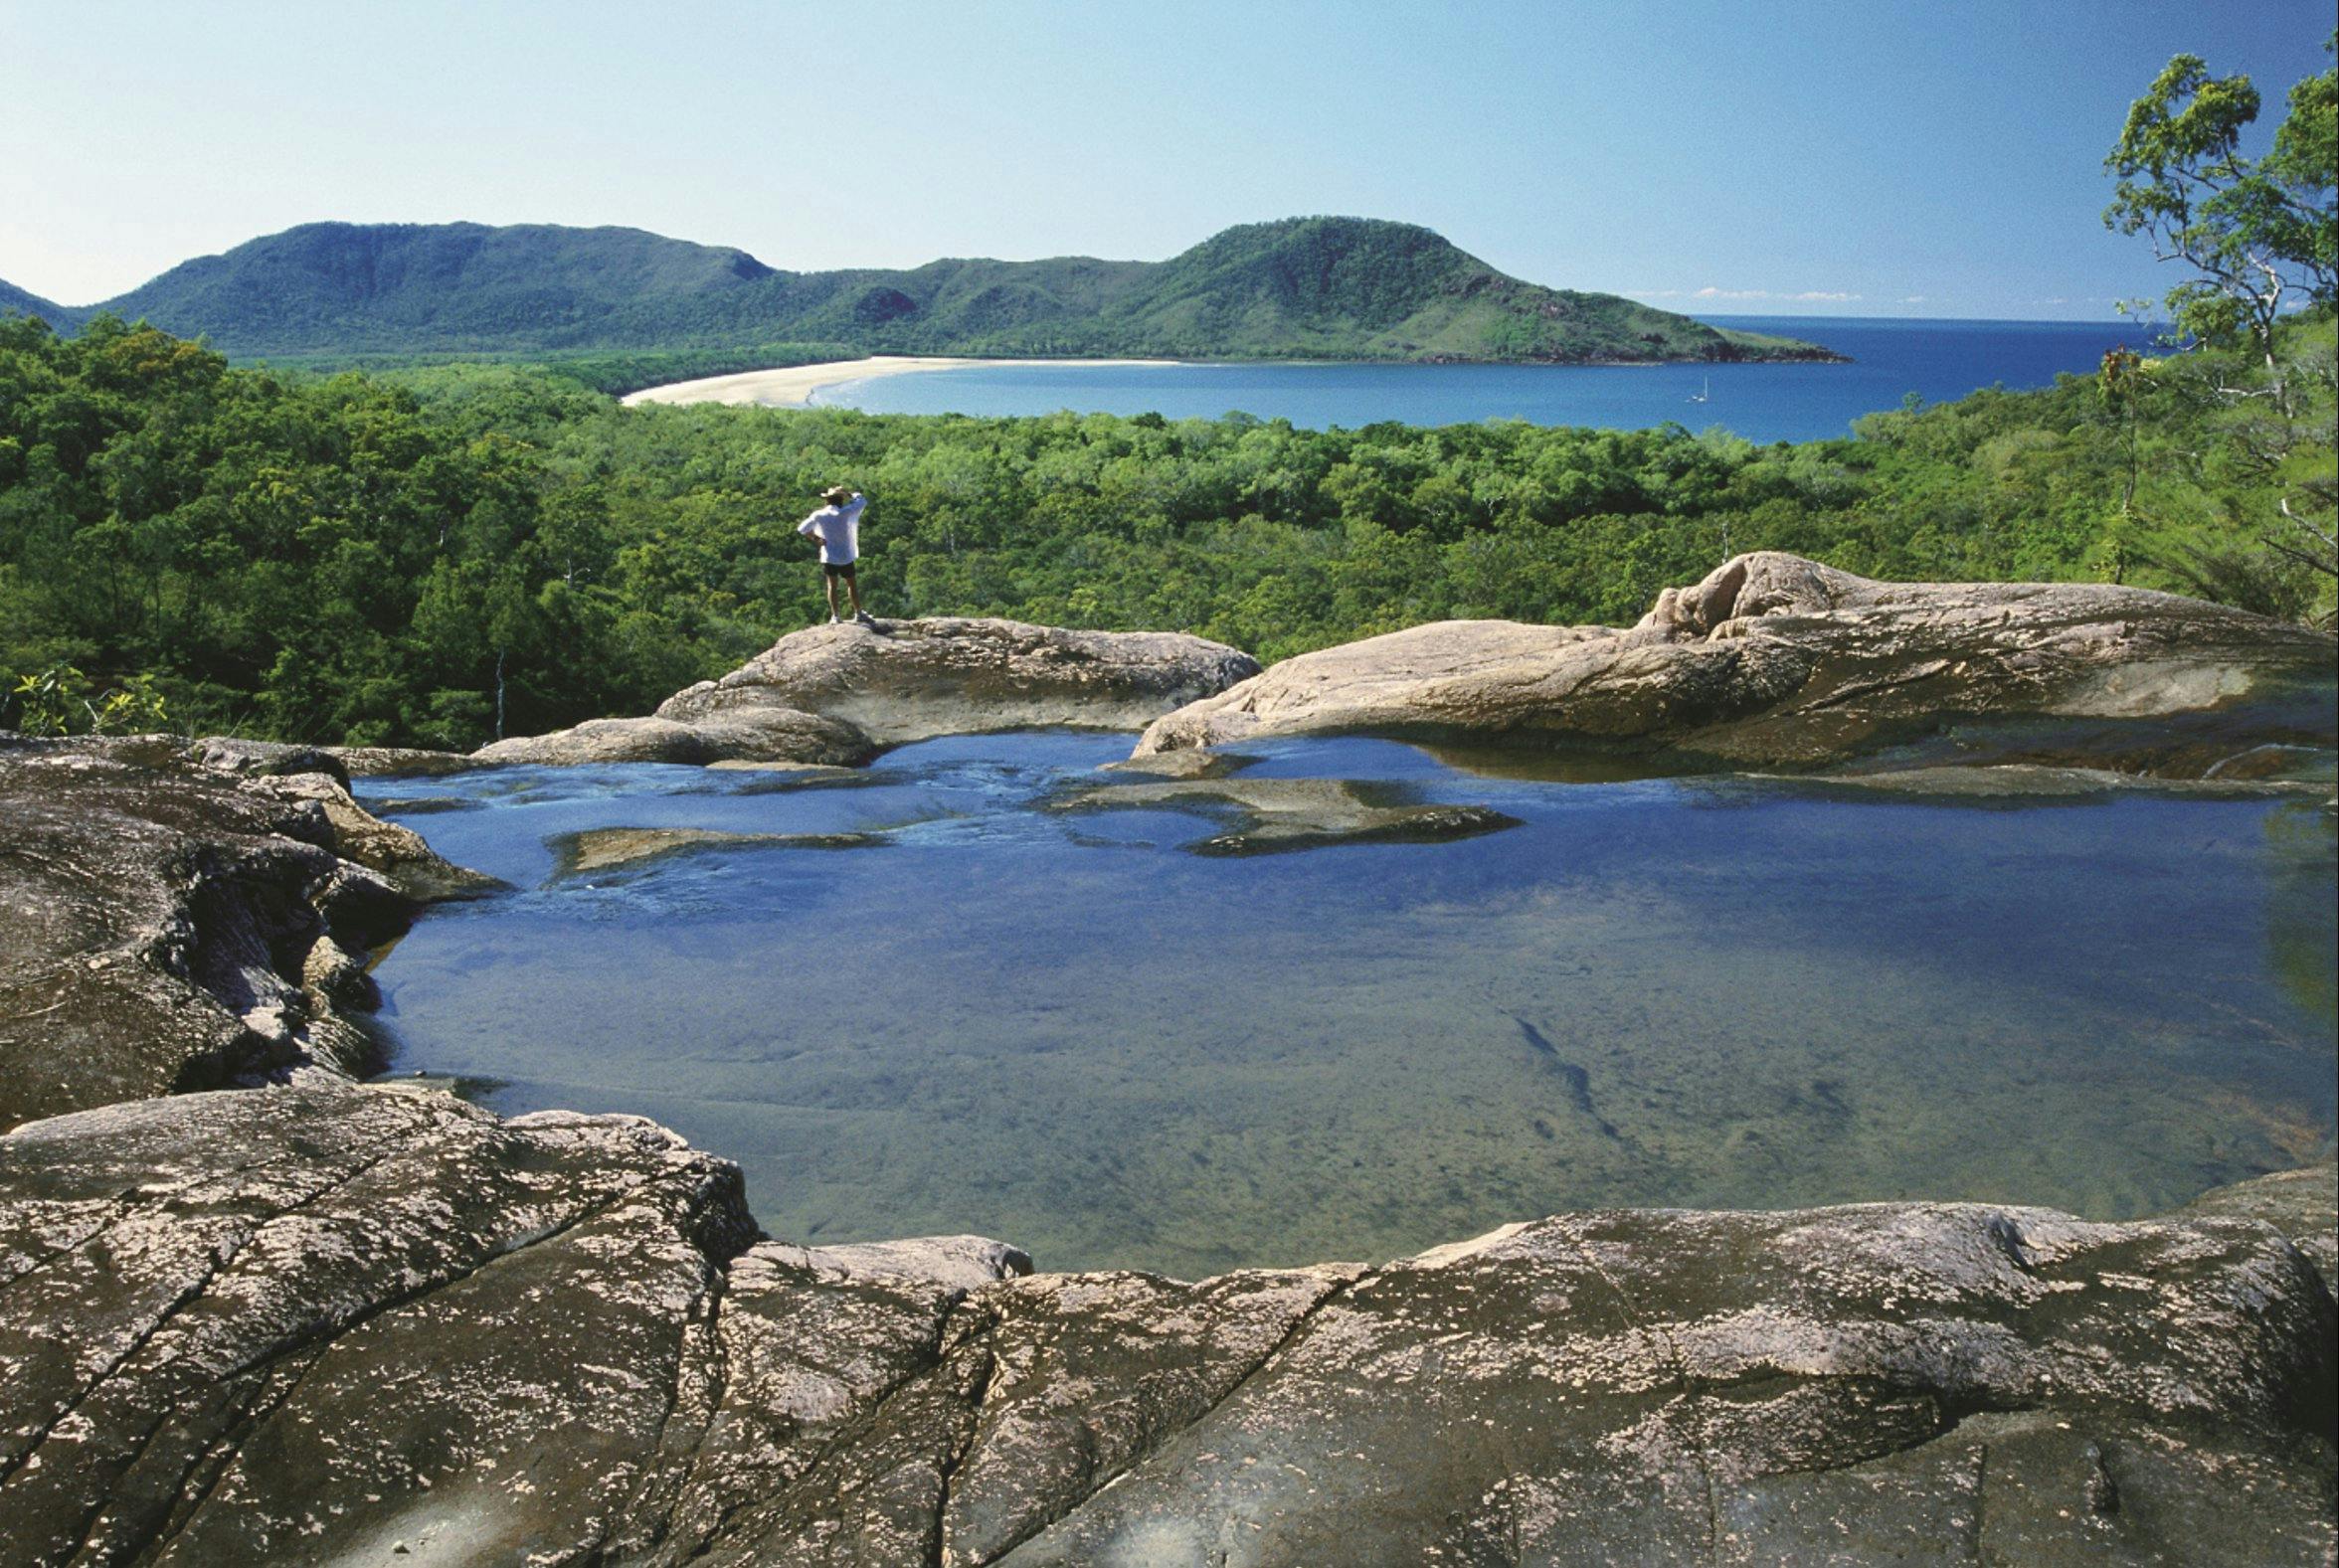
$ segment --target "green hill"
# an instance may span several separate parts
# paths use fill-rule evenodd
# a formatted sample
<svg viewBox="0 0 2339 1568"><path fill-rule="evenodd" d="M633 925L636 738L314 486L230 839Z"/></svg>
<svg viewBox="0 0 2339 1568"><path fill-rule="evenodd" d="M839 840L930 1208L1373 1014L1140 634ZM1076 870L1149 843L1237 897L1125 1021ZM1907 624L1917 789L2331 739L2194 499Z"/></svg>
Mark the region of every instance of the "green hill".
<svg viewBox="0 0 2339 1568"><path fill-rule="evenodd" d="M61 331L76 331L88 311L62 306L0 279L0 316L15 314L40 317Z"/></svg>
<svg viewBox="0 0 2339 1568"><path fill-rule="evenodd" d="M1137 339L1169 346L1224 343L1255 352L1403 359L1557 361L1709 360L1827 357L1824 351L1786 339L1730 332L1612 295L1550 289L1505 275L1423 227L1375 221L1316 217L1232 228L1151 270L1143 291L1104 318Z"/></svg>
<svg viewBox="0 0 2339 1568"><path fill-rule="evenodd" d="M853 352L1566 362L1834 358L1824 349L1791 340L1719 329L1611 295L1549 289L1503 274L1420 226L1346 218L1307 218L1233 228L1167 261L943 260L907 270L779 271L736 249L702 246L624 228L308 224L179 265L132 291L80 312L37 301L61 327L97 309L152 323L243 357L713 351L784 342L829 344Z"/></svg>
<svg viewBox="0 0 2339 1568"><path fill-rule="evenodd" d="M201 332L232 353L540 346L594 332L613 315L654 301L715 298L775 274L741 251L699 246L629 229L540 226L311 224L250 242L224 255L190 261L99 307L133 320L142 318L184 335Z"/></svg>

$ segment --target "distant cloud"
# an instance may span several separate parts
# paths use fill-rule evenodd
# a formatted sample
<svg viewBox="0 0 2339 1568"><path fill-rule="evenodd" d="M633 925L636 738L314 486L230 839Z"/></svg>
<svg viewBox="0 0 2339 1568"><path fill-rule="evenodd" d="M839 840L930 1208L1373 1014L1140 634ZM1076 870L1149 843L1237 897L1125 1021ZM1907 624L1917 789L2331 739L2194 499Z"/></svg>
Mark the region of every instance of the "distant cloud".
<svg viewBox="0 0 2339 1568"><path fill-rule="evenodd" d="M1636 298L1686 298L1708 300L1769 300L1815 302L1844 302L1860 300L1865 296L1855 292L1814 289L1794 292L1759 289L1726 289L1711 284L1693 290L1671 289L1644 289L1632 291Z"/></svg>
<svg viewBox="0 0 2339 1568"><path fill-rule="evenodd" d="M1928 302L1928 296L1921 294L1904 295L1899 302L1905 304L1912 304Z"/></svg>

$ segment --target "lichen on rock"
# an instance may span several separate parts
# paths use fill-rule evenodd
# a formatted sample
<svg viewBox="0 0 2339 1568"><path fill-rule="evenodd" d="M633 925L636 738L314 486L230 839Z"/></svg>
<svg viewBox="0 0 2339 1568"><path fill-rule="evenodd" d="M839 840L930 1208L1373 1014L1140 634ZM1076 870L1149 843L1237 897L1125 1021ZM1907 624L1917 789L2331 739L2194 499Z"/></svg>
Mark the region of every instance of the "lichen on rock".
<svg viewBox="0 0 2339 1568"><path fill-rule="evenodd" d="M2338 1329L2323 1278L2276 1228L2226 1215L2104 1225L1996 1205L1896 1203L1752 1214L1623 1210L1553 1217L1390 1264L1241 1272L1191 1284L1132 1273L1028 1274L1029 1259L979 1237L809 1249L756 1238L736 1171L639 1119L553 1113L503 1120L445 1096L318 1081L110 1106L18 1128L0 1154L0 1563L390 1559L396 1541L418 1560L1008 1564L1705 1560L2323 1563L2334 1549L2328 1417Z"/></svg>

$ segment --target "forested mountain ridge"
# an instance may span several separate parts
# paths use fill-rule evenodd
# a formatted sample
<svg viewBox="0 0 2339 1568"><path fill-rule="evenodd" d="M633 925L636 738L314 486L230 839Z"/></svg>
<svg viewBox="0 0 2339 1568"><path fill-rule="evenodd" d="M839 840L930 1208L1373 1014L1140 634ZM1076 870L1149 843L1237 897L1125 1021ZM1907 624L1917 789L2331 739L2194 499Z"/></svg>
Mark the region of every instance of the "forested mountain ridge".
<svg viewBox="0 0 2339 1568"><path fill-rule="evenodd" d="M1310 218L1235 227L1166 261L944 260L906 270L778 271L739 250L697 245L630 229L530 226L306 224L182 265L95 307L62 307L0 283L0 310L42 315L68 331L101 310L195 338L237 357L701 349L769 343L820 343L853 352L1560 362L1833 358L1811 343L1720 329L1611 295L1546 288L1504 274L1420 226L1361 219Z"/></svg>
<svg viewBox="0 0 2339 1568"><path fill-rule="evenodd" d="M41 317L61 330L74 330L90 314L88 310L62 306L0 279L0 316L15 314Z"/></svg>

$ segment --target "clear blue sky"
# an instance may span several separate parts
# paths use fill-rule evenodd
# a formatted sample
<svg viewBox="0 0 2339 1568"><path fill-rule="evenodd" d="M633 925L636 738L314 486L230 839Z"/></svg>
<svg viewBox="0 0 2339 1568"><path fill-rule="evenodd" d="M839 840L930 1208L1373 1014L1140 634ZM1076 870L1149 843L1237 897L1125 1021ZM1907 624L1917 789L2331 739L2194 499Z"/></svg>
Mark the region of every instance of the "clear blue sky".
<svg viewBox="0 0 2339 1568"><path fill-rule="evenodd" d="M656 4L216 4L0 1L0 278L75 305L111 295L184 259L307 220L612 223L743 248L782 268L910 264L945 255L1166 257L1230 224L1311 212L1419 221L1517 275L1708 313L2103 316L2114 298L2162 292L2173 279L2097 220L2109 190L2099 165L2128 105L2175 51L2256 79L2274 119L2290 83L2324 68L2329 0L1662 4L1008 3Z"/></svg>

